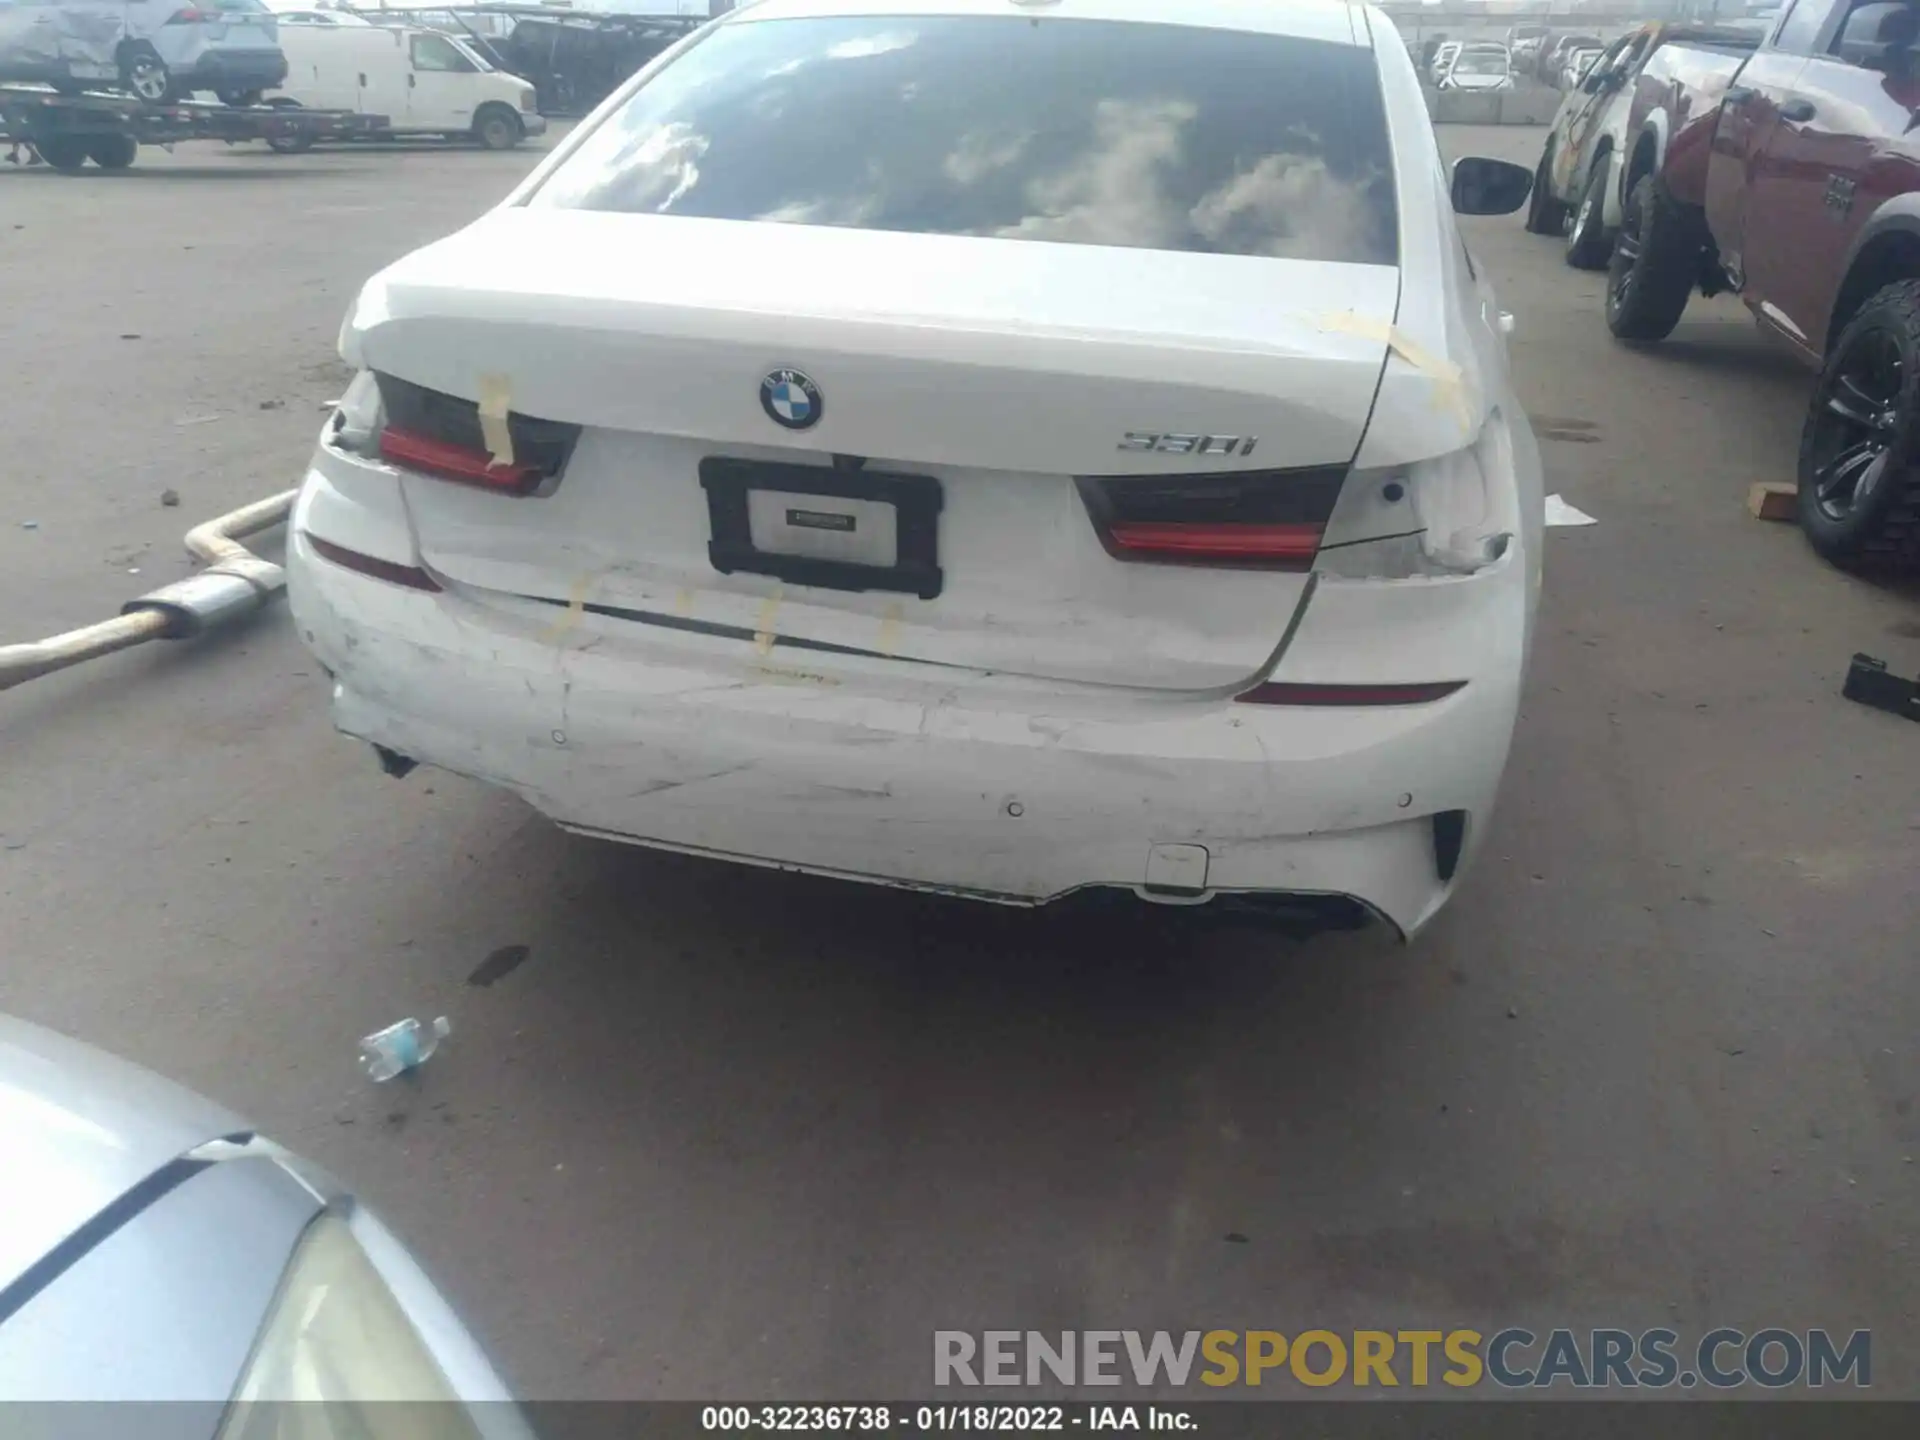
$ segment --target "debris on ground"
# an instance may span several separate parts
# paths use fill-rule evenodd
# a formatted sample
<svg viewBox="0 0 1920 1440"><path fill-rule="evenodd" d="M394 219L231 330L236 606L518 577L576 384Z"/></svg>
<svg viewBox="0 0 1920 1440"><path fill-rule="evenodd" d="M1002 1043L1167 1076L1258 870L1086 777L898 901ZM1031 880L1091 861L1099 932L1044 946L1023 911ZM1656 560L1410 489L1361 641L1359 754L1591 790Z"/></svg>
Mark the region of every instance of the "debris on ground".
<svg viewBox="0 0 1920 1440"><path fill-rule="evenodd" d="M469 976L466 983L470 986L483 988L489 987L523 963L531 954L527 945L508 945L493 950L475 969Z"/></svg>
<svg viewBox="0 0 1920 1440"><path fill-rule="evenodd" d="M278 409L283 407L284 402L277 399L269 399L258 402L258 408L263 411Z"/></svg>
<svg viewBox="0 0 1920 1440"><path fill-rule="evenodd" d="M417 1019L409 1017L363 1038L360 1043L362 1068L374 1082L384 1082L418 1067L427 1061L450 1032L450 1022L446 1016L439 1016L428 1029Z"/></svg>
<svg viewBox="0 0 1920 1440"><path fill-rule="evenodd" d="M30 519L21 522L21 529L31 531L39 529L39 521Z"/></svg>
<svg viewBox="0 0 1920 1440"><path fill-rule="evenodd" d="M1857 652L1852 659L1842 692L1845 698L1920 722L1920 678L1910 680L1891 673L1885 661Z"/></svg>
<svg viewBox="0 0 1920 1440"><path fill-rule="evenodd" d="M162 490L160 497L160 502L163 507L174 508L180 505L181 499L177 491L171 488Z"/></svg>
<svg viewBox="0 0 1920 1440"><path fill-rule="evenodd" d="M1582 526L1596 524L1597 520L1574 507L1557 494L1546 496L1545 505L1545 524L1550 527L1563 526Z"/></svg>
<svg viewBox="0 0 1920 1440"><path fill-rule="evenodd" d="M1748 498L1748 510L1754 518L1771 521L1791 522L1797 519L1797 485L1775 482L1757 482L1750 487Z"/></svg>

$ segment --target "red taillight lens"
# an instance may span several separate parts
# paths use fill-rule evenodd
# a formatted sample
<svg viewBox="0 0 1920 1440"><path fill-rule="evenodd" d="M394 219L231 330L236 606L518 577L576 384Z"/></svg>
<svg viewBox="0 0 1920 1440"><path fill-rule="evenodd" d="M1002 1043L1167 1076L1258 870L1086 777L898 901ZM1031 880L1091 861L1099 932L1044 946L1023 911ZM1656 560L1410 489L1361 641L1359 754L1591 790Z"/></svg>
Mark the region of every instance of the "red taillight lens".
<svg viewBox="0 0 1920 1440"><path fill-rule="evenodd" d="M176 11L167 19L166 24L189 24L218 21L221 17L218 11L188 7Z"/></svg>
<svg viewBox="0 0 1920 1440"><path fill-rule="evenodd" d="M1309 563L1317 551L1324 528L1320 525L1188 524L1172 522L1115 522L1107 531L1113 547L1129 556L1234 560L1297 560Z"/></svg>
<svg viewBox="0 0 1920 1440"><path fill-rule="evenodd" d="M1189 476L1089 477L1078 480L1079 489L1104 547L1118 559L1175 564L1309 570L1346 474L1345 466L1287 471L1265 470Z"/></svg>
<svg viewBox="0 0 1920 1440"><path fill-rule="evenodd" d="M477 450L389 426L379 436L379 447L382 457L413 470L515 494L524 494L539 484L540 473L534 466L496 464L486 449Z"/></svg>
<svg viewBox="0 0 1920 1440"><path fill-rule="evenodd" d="M1361 707L1400 706L1432 703L1457 692L1466 686L1464 680L1391 685L1347 685L1272 683L1262 684L1236 697L1239 702L1271 705L1321 707Z"/></svg>
<svg viewBox="0 0 1920 1440"><path fill-rule="evenodd" d="M505 495L526 496L541 490L561 475L579 435L579 427L511 413L507 418L513 456L511 464L496 464L486 443L476 402L438 392L380 373L376 377L386 421L379 438L380 454L393 463L421 473L476 486Z"/></svg>

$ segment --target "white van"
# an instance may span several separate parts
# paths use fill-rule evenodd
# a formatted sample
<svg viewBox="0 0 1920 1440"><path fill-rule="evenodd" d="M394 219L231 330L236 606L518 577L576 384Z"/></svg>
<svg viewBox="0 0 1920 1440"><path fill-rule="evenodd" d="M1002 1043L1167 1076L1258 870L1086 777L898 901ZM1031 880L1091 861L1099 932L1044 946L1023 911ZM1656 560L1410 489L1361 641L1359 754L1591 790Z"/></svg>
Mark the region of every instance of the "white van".
<svg viewBox="0 0 1920 1440"><path fill-rule="evenodd" d="M427 30L368 24L305 23L290 13L282 13L278 36L289 65L281 96L306 108L345 110L388 116L393 134L425 134L474 139L491 149L508 150L526 136L544 134L547 120L536 111L534 85L494 68L475 50L456 37Z"/></svg>

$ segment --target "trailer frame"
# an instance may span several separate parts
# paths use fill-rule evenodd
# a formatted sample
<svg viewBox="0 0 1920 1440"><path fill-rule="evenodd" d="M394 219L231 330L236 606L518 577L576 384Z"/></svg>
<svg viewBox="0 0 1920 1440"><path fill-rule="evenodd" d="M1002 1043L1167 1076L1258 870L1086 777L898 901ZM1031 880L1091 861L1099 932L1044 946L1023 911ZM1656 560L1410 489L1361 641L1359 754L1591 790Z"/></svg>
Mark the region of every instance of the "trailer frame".
<svg viewBox="0 0 1920 1440"><path fill-rule="evenodd" d="M149 103L127 94L84 91L69 93L32 85L0 84L0 145L30 146L50 168L66 173L79 173L90 160L103 170L123 170L134 162L139 146L210 140L233 144L262 139L279 153L298 153L321 141L378 138L390 129L389 117L348 111L304 109L290 102L239 107L200 101Z"/></svg>

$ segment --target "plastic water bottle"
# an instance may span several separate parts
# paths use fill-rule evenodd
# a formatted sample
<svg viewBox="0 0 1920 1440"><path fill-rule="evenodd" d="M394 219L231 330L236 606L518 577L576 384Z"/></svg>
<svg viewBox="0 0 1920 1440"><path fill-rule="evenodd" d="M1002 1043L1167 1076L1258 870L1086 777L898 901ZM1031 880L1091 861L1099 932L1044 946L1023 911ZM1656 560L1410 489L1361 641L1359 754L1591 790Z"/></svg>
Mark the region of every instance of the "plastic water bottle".
<svg viewBox="0 0 1920 1440"><path fill-rule="evenodd" d="M451 1026L446 1016L434 1019L430 1028L423 1027L417 1019L410 1017L361 1039L361 1065L374 1082L384 1082L421 1065L435 1052L440 1041L449 1035Z"/></svg>

